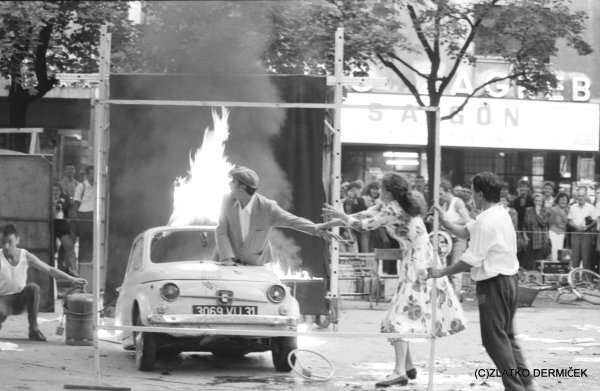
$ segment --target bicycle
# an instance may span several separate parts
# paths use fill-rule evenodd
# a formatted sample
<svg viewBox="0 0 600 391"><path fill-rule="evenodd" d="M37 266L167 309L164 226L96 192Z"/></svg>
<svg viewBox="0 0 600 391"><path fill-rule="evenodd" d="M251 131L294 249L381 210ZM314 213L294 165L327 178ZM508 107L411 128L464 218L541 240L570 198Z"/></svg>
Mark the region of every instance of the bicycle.
<svg viewBox="0 0 600 391"><path fill-rule="evenodd" d="M562 302L571 302L577 300L583 300L592 304L600 305L600 275L589 270L581 267L570 270L565 280L558 278L549 284L543 284L533 281L529 281L527 285L535 284L539 292L544 292L557 291L557 297L547 296L555 302L561 302L561 298L567 298Z"/></svg>
<svg viewBox="0 0 600 391"><path fill-rule="evenodd" d="M600 305L600 275L590 270L580 267L571 270L568 275L568 282L575 295L580 299L592 304Z"/></svg>

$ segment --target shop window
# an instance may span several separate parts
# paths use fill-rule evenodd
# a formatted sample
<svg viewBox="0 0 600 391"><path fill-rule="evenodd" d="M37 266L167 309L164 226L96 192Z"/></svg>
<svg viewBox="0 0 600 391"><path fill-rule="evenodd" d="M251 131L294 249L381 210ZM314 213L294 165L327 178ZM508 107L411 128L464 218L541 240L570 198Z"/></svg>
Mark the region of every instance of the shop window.
<svg viewBox="0 0 600 391"><path fill-rule="evenodd" d="M567 179L571 178L571 163L570 165L571 159L570 154L561 154L560 157L560 174L561 178L567 178Z"/></svg>
<svg viewBox="0 0 600 391"><path fill-rule="evenodd" d="M533 187L542 187L544 180L544 156L532 156L532 179L531 183Z"/></svg>
<svg viewBox="0 0 600 391"><path fill-rule="evenodd" d="M580 181L594 181L595 167L595 163L593 158L579 157L578 162L578 177Z"/></svg>

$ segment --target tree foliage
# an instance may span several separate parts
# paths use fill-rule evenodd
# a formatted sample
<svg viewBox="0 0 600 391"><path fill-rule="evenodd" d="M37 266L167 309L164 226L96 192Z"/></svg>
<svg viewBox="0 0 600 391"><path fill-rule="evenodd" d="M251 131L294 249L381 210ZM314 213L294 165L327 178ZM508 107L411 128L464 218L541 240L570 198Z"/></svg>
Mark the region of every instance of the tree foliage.
<svg viewBox="0 0 600 391"><path fill-rule="evenodd" d="M136 33L128 19L129 4L123 1L4 1L0 5L0 76L10 79L9 96L9 108L10 126L19 127L26 126L26 109L30 103L42 97L57 84L56 73L81 73L98 72L98 45L101 25L108 25L113 37L113 66L118 69L125 60L123 49ZM24 149L23 140L12 140L9 146L20 150Z"/></svg>
<svg viewBox="0 0 600 391"><path fill-rule="evenodd" d="M441 119L449 119L461 111L472 97L480 93L485 86L505 80L522 87L532 95L547 94L558 85L552 59L558 52L558 43L563 40L580 55L587 55L593 50L583 37L587 15L582 11L575 11L568 0L474 0L470 1L450 0L406 0L367 2L330 0L318 2L303 2L306 6L296 22L283 18L276 20L287 27L277 27L276 39L266 61L271 61L273 53L291 53L287 61L297 63L273 67L278 71L300 69L306 73L320 73L323 69L332 70L332 39L336 26L345 26L345 49L349 48L350 58L369 59L392 70L407 88L420 106L439 106L446 90L462 65L476 65L479 56L492 56L504 60L509 70L504 77L496 77L477 86L455 110ZM428 141L427 152L430 162L434 160L435 113L427 112ZM418 69L415 60L426 58L429 70ZM425 82L427 93L424 97L416 85L419 78ZM308 38L312 33L328 44L322 46ZM434 164L429 164L429 178L433 178ZM379 23L376 18L385 14L384 23Z"/></svg>

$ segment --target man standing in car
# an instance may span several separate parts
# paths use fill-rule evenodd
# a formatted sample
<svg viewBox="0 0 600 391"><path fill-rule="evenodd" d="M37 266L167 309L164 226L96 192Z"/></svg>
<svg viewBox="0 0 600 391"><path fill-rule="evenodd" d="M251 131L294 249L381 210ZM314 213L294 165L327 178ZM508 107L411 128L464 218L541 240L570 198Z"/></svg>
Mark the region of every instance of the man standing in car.
<svg viewBox="0 0 600 391"><path fill-rule="evenodd" d="M290 228L329 240L334 235L326 231L318 230L317 225L309 220L296 216L282 209L276 202L265 197L256 192L260 178L252 169L242 166L238 166L230 171L230 193L224 197L216 231L217 259L227 265L239 264L256 265L263 265L273 260L271 245L269 241L269 232L273 227Z"/></svg>

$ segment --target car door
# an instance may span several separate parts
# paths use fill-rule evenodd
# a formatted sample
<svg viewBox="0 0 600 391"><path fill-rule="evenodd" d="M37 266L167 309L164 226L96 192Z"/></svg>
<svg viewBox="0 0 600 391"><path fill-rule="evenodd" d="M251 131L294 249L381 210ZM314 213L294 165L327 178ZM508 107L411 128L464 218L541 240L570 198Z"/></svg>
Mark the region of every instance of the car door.
<svg viewBox="0 0 600 391"><path fill-rule="evenodd" d="M143 262L143 236L139 236L135 241L132 247L126 271L122 285L121 285L119 298L117 304L116 312L120 317L123 325L131 325L132 323L131 315L132 311L132 305L139 287L139 276Z"/></svg>

